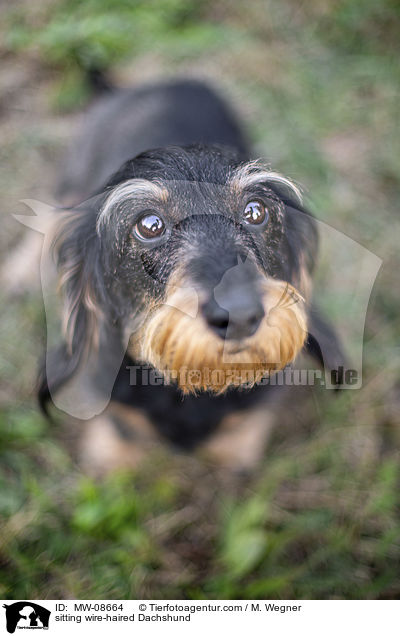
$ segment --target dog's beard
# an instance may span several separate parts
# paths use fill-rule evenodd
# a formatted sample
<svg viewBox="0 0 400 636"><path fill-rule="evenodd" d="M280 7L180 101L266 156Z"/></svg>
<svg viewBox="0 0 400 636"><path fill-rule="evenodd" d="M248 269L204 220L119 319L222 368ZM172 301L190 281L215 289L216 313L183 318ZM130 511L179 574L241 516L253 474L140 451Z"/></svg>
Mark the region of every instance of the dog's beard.
<svg viewBox="0 0 400 636"><path fill-rule="evenodd" d="M152 311L138 334L133 337L134 345L129 349L135 357L153 366L164 374L167 380L174 379L184 394L204 390L219 394L224 392L231 386L252 386L268 374L283 368L295 358L302 348L307 334L307 325L304 299L294 287L283 281L268 279L262 283L262 299L265 315L254 335L241 341L221 339L210 329L200 312L193 318L193 295L185 288L170 287L166 294L165 303Z"/></svg>

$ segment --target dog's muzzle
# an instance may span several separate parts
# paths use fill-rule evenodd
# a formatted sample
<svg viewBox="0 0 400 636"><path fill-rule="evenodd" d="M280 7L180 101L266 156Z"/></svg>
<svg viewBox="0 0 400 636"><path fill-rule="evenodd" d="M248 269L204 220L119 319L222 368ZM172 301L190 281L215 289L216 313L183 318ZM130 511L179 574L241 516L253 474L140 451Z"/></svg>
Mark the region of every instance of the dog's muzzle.
<svg viewBox="0 0 400 636"><path fill-rule="evenodd" d="M227 271L212 292L205 292L196 285L190 288L189 281L177 276L169 283L163 303L153 309L140 332L133 336L131 352L135 358L152 365L163 373L170 372L184 393L201 390L223 393L230 385L254 384L266 374L283 368L295 358L303 346L307 332L307 321L304 299L296 289L287 282L256 274L254 270L240 271L242 264ZM193 296L198 297L198 311L193 313Z"/></svg>

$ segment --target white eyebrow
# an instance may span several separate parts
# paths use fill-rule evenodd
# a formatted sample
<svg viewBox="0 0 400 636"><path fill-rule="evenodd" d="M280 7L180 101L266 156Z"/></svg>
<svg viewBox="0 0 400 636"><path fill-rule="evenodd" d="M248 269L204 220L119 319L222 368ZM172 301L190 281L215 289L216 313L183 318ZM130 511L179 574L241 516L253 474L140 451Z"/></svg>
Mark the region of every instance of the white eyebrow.
<svg viewBox="0 0 400 636"><path fill-rule="evenodd" d="M143 179L130 179L119 185L110 192L101 209L97 220L96 227L97 232L110 221L110 211L121 203L126 201L143 197L150 196L156 199L165 200L167 192L163 187L156 183Z"/></svg>
<svg viewBox="0 0 400 636"><path fill-rule="evenodd" d="M290 190L295 196L299 203L302 203L302 194L300 189L292 180L277 172L269 170L267 167L257 160L255 161L246 163L245 165L241 166L234 171L231 181L232 185L240 189L244 189L257 182L276 183L284 186Z"/></svg>

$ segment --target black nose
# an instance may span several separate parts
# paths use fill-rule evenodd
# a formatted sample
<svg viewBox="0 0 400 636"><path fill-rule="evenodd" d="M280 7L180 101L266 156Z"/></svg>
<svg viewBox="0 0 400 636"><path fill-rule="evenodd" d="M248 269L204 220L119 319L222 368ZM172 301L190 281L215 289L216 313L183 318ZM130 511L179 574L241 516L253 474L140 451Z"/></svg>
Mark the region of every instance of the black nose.
<svg viewBox="0 0 400 636"><path fill-rule="evenodd" d="M262 304L256 297L239 289L237 290L232 290L220 300L222 307L213 298L203 306L203 314L208 324L217 335L224 339L229 339L240 340L253 335L257 330L261 321L265 314Z"/></svg>

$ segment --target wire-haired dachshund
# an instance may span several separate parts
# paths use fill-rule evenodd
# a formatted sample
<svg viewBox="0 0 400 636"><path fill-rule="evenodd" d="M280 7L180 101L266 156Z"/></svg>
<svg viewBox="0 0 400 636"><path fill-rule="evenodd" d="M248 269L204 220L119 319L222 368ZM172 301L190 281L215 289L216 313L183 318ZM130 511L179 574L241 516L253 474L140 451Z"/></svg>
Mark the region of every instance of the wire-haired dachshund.
<svg viewBox="0 0 400 636"><path fill-rule="evenodd" d="M304 348L321 362L320 338L335 348L334 334L311 307L312 277L317 248L317 231L312 217L303 206L301 192L293 182L253 156L247 140L228 107L213 90L199 82L181 80L132 90L115 90L88 112L87 122L64 171L60 194L74 203L70 209L61 211L53 245L64 299L63 335L60 347L47 355L47 369L42 370L39 397L43 408L62 391L74 407L91 403L89 395L101 396L107 408L86 424L82 453L92 469L100 472L119 466L134 465L160 438L184 449L201 448L203 452L235 470L251 469L261 457L270 427L271 406L281 392L273 380L275 373L288 368Z"/></svg>

